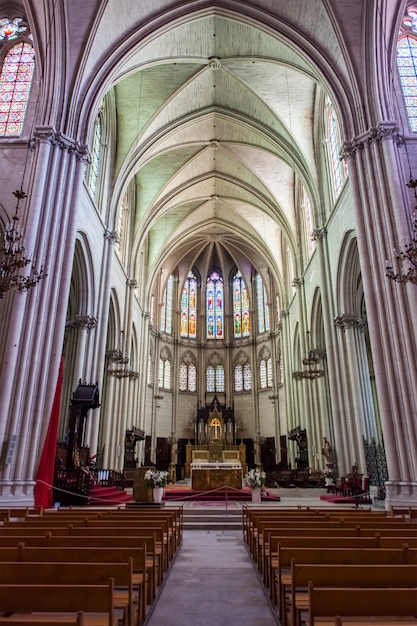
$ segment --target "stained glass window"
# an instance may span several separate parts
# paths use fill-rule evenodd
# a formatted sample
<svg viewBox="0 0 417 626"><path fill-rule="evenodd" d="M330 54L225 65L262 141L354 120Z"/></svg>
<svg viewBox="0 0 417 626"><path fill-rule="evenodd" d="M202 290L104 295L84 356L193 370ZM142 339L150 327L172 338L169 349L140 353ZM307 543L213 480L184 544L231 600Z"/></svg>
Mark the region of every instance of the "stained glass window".
<svg viewBox="0 0 417 626"><path fill-rule="evenodd" d="M224 392L224 369L222 365L215 366L208 366L206 372L206 392Z"/></svg>
<svg viewBox="0 0 417 626"><path fill-rule="evenodd" d="M333 187L336 195L339 194L342 187L344 178L343 173L343 165L339 158L339 145L338 126L336 117L333 108L330 107L328 121L328 134L329 142L330 160L332 175Z"/></svg>
<svg viewBox="0 0 417 626"><path fill-rule="evenodd" d="M400 39L397 44L397 63L402 90L409 122L410 128L413 132L417 132L417 40L413 37L407 36Z"/></svg>
<svg viewBox="0 0 417 626"><path fill-rule="evenodd" d="M261 276L257 273L256 280L257 308L258 314L258 329L259 333L269 332L270 328L269 307L267 303L266 292Z"/></svg>
<svg viewBox="0 0 417 626"><path fill-rule="evenodd" d="M270 388L272 387L272 361L271 357L267 357L260 360L260 385L261 389Z"/></svg>
<svg viewBox="0 0 417 626"><path fill-rule="evenodd" d="M250 325L249 302L248 294L242 275L238 271L233 278L233 305L234 327L234 338L248 337L250 333Z"/></svg>
<svg viewBox="0 0 417 626"><path fill-rule="evenodd" d="M122 257L124 248L125 240L125 233L127 216L128 208L124 197L119 210L118 228L117 231L118 236L117 241L115 247L117 253L120 258Z"/></svg>
<svg viewBox="0 0 417 626"><path fill-rule="evenodd" d="M194 274L190 272L187 277L186 281L184 285L181 300L181 308L180 335L183 337L196 338L197 312L197 280Z"/></svg>
<svg viewBox="0 0 417 626"><path fill-rule="evenodd" d="M173 294L174 278L172 274L168 279L167 284L164 291L163 300L161 310L160 331L168 334L172 334L172 322L173 300Z"/></svg>
<svg viewBox="0 0 417 626"><path fill-rule="evenodd" d="M18 17L12 20L5 17L0 19L0 41L9 40L14 39L18 37L22 34L28 34L28 26L22 17Z"/></svg>
<svg viewBox="0 0 417 626"><path fill-rule="evenodd" d="M252 386L251 371L250 364L246 362L243 366L240 362L235 367L234 371L235 389L236 392L245 391L250 391Z"/></svg>
<svg viewBox="0 0 417 626"><path fill-rule="evenodd" d="M180 365L180 376L179 374L180 391L196 392L196 366L192 363L188 363L182 362Z"/></svg>
<svg viewBox="0 0 417 626"><path fill-rule="evenodd" d="M12 47L6 55L2 66L0 78L0 136L18 136L22 134L24 121L27 109L34 71L35 64L33 47L27 42L21 42Z"/></svg>
<svg viewBox="0 0 417 626"><path fill-rule="evenodd" d="M101 158L102 154L102 124L101 115L99 114L96 119L94 127L94 132L91 155L91 163L89 172L88 187L93 197L96 198L99 178Z"/></svg>
<svg viewBox="0 0 417 626"><path fill-rule="evenodd" d="M165 358L159 358L158 385L159 387L165 389L170 389L171 381L171 368L169 360Z"/></svg>
<svg viewBox="0 0 417 626"><path fill-rule="evenodd" d="M207 279L206 290L206 319L207 339L223 339L224 335L223 332L223 303L224 297L223 278L218 272L212 271Z"/></svg>
<svg viewBox="0 0 417 626"><path fill-rule="evenodd" d="M313 227L311 207L309 197L305 190L303 190L303 201L305 220L307 249L310 257L314 251L315 247L315 242L312 236L313 231Z"/></svg>

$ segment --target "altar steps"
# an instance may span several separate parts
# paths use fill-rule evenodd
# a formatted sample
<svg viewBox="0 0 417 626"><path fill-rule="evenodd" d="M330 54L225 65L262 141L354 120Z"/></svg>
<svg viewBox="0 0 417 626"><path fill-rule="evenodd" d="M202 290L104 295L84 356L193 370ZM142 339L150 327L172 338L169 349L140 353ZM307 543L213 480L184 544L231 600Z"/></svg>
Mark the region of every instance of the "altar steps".
<svg viewBox="0 0 417 626"><path fill-rule="evenodd" d="M242 530L242 513L241 509L232 509L228 510L224 509L208 508L206 510L200 509L184 509L183 516L183 522L184 530Z"/></svg>

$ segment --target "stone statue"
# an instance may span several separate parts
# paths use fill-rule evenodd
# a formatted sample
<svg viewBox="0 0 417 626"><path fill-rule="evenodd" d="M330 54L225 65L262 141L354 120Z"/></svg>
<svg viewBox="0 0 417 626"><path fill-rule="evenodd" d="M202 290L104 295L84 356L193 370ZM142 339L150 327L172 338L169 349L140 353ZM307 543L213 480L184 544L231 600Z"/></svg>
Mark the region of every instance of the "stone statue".
<svg viewBox="0 0 417 626"><path fill-rule="evenodd" d="M333 455L332 448L329 441L328 441L326 437L324 437L323 440L322 453L325 458L327 464L328 463L332 463L333 461Z"/></svg>

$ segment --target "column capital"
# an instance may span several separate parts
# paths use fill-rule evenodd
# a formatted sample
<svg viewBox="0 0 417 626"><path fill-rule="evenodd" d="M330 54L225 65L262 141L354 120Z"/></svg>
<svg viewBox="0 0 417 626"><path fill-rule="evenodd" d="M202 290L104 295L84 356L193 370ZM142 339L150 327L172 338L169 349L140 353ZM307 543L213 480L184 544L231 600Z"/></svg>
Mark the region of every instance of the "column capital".
<svg viewBox="0 0 417 626"><path fill-rule="evenodd" d="M314 229L312 232L312 237L314 241L321 241L327 234L327 229L324 225L322 227Z"/></svg>
<svg viewBox="0 0 417 626"><path fill-rule="evenodd" d="M91 162L91 158L87 145L82 145L76 140L72 139L60 132L56 131L54 127L50 126L36 126L33 132L33 135L29 142L30 148L33 150L43 143L47 143L55 147L68 151L68 153L75 155L77 159L78 159L85 163Z"/></svg>
<svg viewBox="0 0 417 626"><path fill-rule="evenodd" d="M344 331L347 329L358 328L362 326L364 322L361 318L354 314L342 314L334 317L334 323L336 327L341 329Z"/></svg>
<svg viewBox="0 0 417 626"><path fill-rule="evenodd" d="M87 330L88 332L93 329L97 327L98 321L96 317L87 315L77 315L74 320L66 322L66 329L70 330L75 329Z"/></svg>
<svg viewBox="0 0 417 626"><path fill-rule="evenodd" d="M110 231L109 229L105 229L104 234L104 239L108 241L110 244L114 244L118 242L119 241L119 237L117 231Z"/></svg>
<svg viewBox="0 0 417 626"><path fill-rule="evenodd" d="M292 282L293 286L298 287L304 284L304 278L302 277L295 277Z"/></svg>

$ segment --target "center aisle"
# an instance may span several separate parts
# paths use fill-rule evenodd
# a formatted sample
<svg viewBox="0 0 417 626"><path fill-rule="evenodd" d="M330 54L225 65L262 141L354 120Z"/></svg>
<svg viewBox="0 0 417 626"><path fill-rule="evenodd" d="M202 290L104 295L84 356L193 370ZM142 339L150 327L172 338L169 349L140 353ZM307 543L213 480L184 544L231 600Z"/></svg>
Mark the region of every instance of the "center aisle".
<svg viewBox="0 0 417 626"><path fill-rule="evenodd" d="M242 531L232 530L185 530L181 547L162 587L160 594L145 621L145 626L276 626L279 621L253 565L242 536Z"/></svg>

